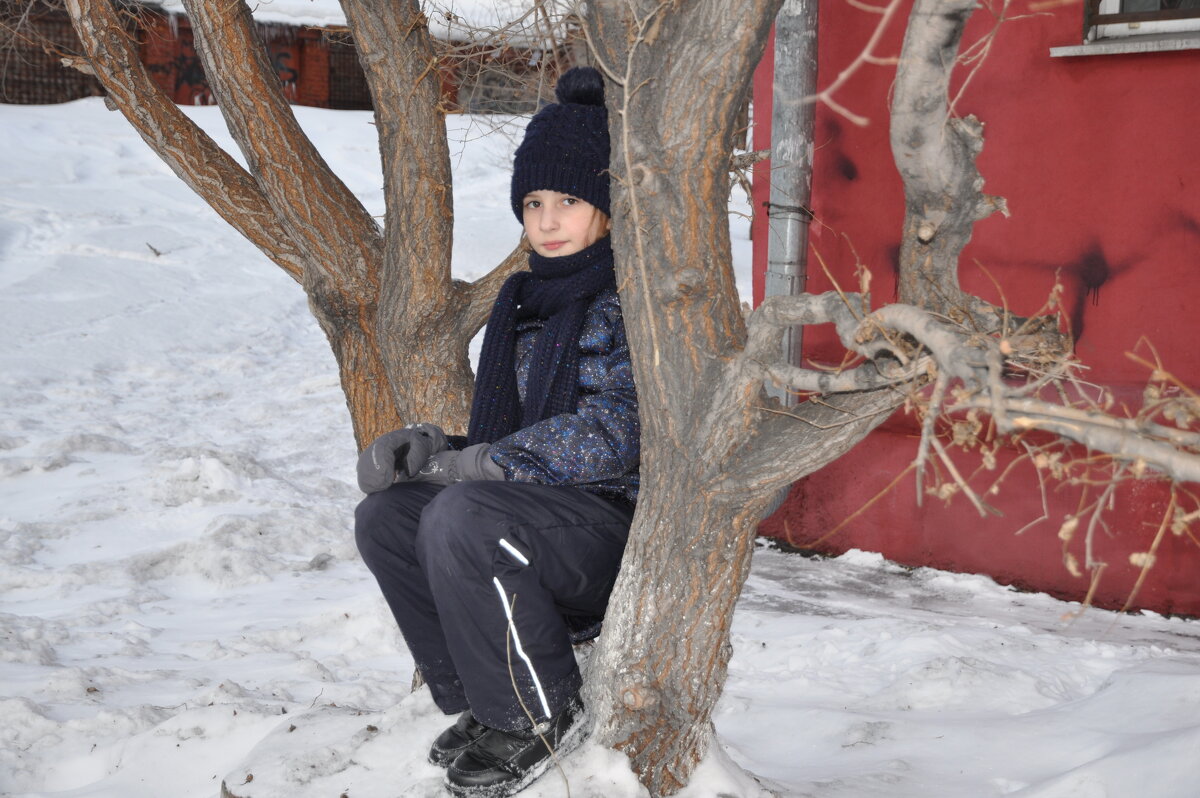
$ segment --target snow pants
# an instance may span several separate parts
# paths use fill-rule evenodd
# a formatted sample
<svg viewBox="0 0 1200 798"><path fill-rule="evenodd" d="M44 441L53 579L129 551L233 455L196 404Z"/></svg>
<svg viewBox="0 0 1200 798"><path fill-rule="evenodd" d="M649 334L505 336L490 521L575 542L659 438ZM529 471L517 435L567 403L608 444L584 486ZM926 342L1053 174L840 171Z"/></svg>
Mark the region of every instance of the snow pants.
<svg viewBox="0 0 1200 798"><path fill-rule="evenodd" d="M360 554L377 581L437 706L449 715L470 708L477 720L490 727L515 731L555 715L582 685L564 616L602 616L620 564L634 509L574 487L495 481L469 481L442 488L424 483L400 483L365 498L356 509L356 539Z"/></svg>

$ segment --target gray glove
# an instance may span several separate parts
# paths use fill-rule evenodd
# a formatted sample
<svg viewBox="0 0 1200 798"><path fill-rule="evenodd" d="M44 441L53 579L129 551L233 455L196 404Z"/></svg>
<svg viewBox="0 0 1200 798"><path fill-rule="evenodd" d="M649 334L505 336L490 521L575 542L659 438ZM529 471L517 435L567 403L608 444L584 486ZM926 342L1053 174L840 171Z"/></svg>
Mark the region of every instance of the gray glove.
<svg viewBox="0 0 1200 798"><path fill-rule="evenodd" d="M492 460L489 454L490 444L482 443L466 447L460 451L443 451L430 457L423 468L413 476L413 481L424 482L446 486L463 481L492 480L506 480L504 469Z"/></svg>
<svg viewBox="0 0 1200 798"><path fill-rule="evenodd" d="M449 448L446 436L440 428L431 424L416 424L381 435L359 455L357 466L357 478L360 489L367 494L384 490L396 482L409 480L422 468L431 456Z"/></svg>

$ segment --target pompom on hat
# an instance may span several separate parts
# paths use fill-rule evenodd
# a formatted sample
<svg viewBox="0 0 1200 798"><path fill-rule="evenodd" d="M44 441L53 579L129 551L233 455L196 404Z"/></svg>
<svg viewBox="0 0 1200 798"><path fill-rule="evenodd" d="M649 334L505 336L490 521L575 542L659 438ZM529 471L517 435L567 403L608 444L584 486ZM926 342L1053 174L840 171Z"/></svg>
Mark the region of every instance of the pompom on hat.
<svg viewBox="0 0 1200 798"><path fill-rule="evenodd" d="M515 152L511 194L512 209L520 222L523 218L523 198L532 191L550 190L581 198L610 216L608 172L610 149L603 79L596 69L589 67L574 67L560 76L555 89L557 103L545 106L529 121L523 141Z"/></svg>

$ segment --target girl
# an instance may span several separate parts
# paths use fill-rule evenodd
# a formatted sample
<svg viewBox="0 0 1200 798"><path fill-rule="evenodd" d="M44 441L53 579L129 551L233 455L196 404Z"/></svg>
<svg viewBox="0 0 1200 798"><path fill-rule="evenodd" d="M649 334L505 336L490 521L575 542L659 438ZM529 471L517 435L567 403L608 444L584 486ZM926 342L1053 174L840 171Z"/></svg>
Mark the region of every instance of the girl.
<svg viewBox="0 0 1200 798"><path fill-rule="evenodd" d="M375 576L438 707L459 718L434 741L428 758L447 769L447 787L457 796L505 796L519 791L549 767L553 751L562 754L577 745L584 733L581 679L571 644L596 635L626 542L638 486L639 428L635 388L616 287L609 233L608 133L602 79L594 69L576 67L559 78L557 100L536 113L515 156L510 202L531 246L530 271L516 274L503 285L487 323L467 437L448 437L433 425L419 424L381 436L360 455L358 484L368 495L356 511L356 538L362 557Z"/></svg>

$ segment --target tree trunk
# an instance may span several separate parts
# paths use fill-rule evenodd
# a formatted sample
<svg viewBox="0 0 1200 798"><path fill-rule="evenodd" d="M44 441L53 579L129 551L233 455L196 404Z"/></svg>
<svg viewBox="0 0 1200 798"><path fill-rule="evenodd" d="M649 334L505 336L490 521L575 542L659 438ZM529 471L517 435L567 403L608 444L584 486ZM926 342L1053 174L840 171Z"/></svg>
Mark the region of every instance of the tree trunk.
<svg viewBox="0 0 1200 798"><path fill-rule="evenodd" d="M737 506L709 493L698 492L694 471L646 470L657 476L644 483L635 526L626 550L621 573L605 622L605 632L591 663L589 703L603 714L598 730L602 742L625 752L653 796L672 794L686 784L693 768L706 751L711 738L711 712L723 690L730 653L729 622L747 572L762 502Z"/></svg>
<svg viewBox="0 0 1200 798"><path fill-rule="evenodd" d="M425 17L415 0L381 3L344 0L343 5L372 95L381 153L386 207L384 253L378 276L378 314L374 322L378 350L395 380L390 391L400 418L436 423L449 431L464 432L472 394L472 376L463 343L479 328L463 319L466 287L451 281L453 215L450 161L440 94L440 77Z"/></svg>
<svg viewBox="0 0 1200 798"><path fill-rule="evenodd" d="M684 785L711 740L711 714L725 681L732 613L747 572L757 524L775 493L800 476L841 455L900 401L892 392L863 393L837 405L808 403L788 412L764 396L762 352L746 355L747 332L733 283L727 221L728 167L738 110L780 0L761 0L750 4L711 0L680 7L611 0L594 4L589 25L599 64L608 72L614 203L614 238L624 314L632 348L642 424L642 482L638 508L603 634L590 666L587 700L596 715L599 741L625 752L652 796L669 795ZM773 337L778 351L782 328Z"/></svg>

